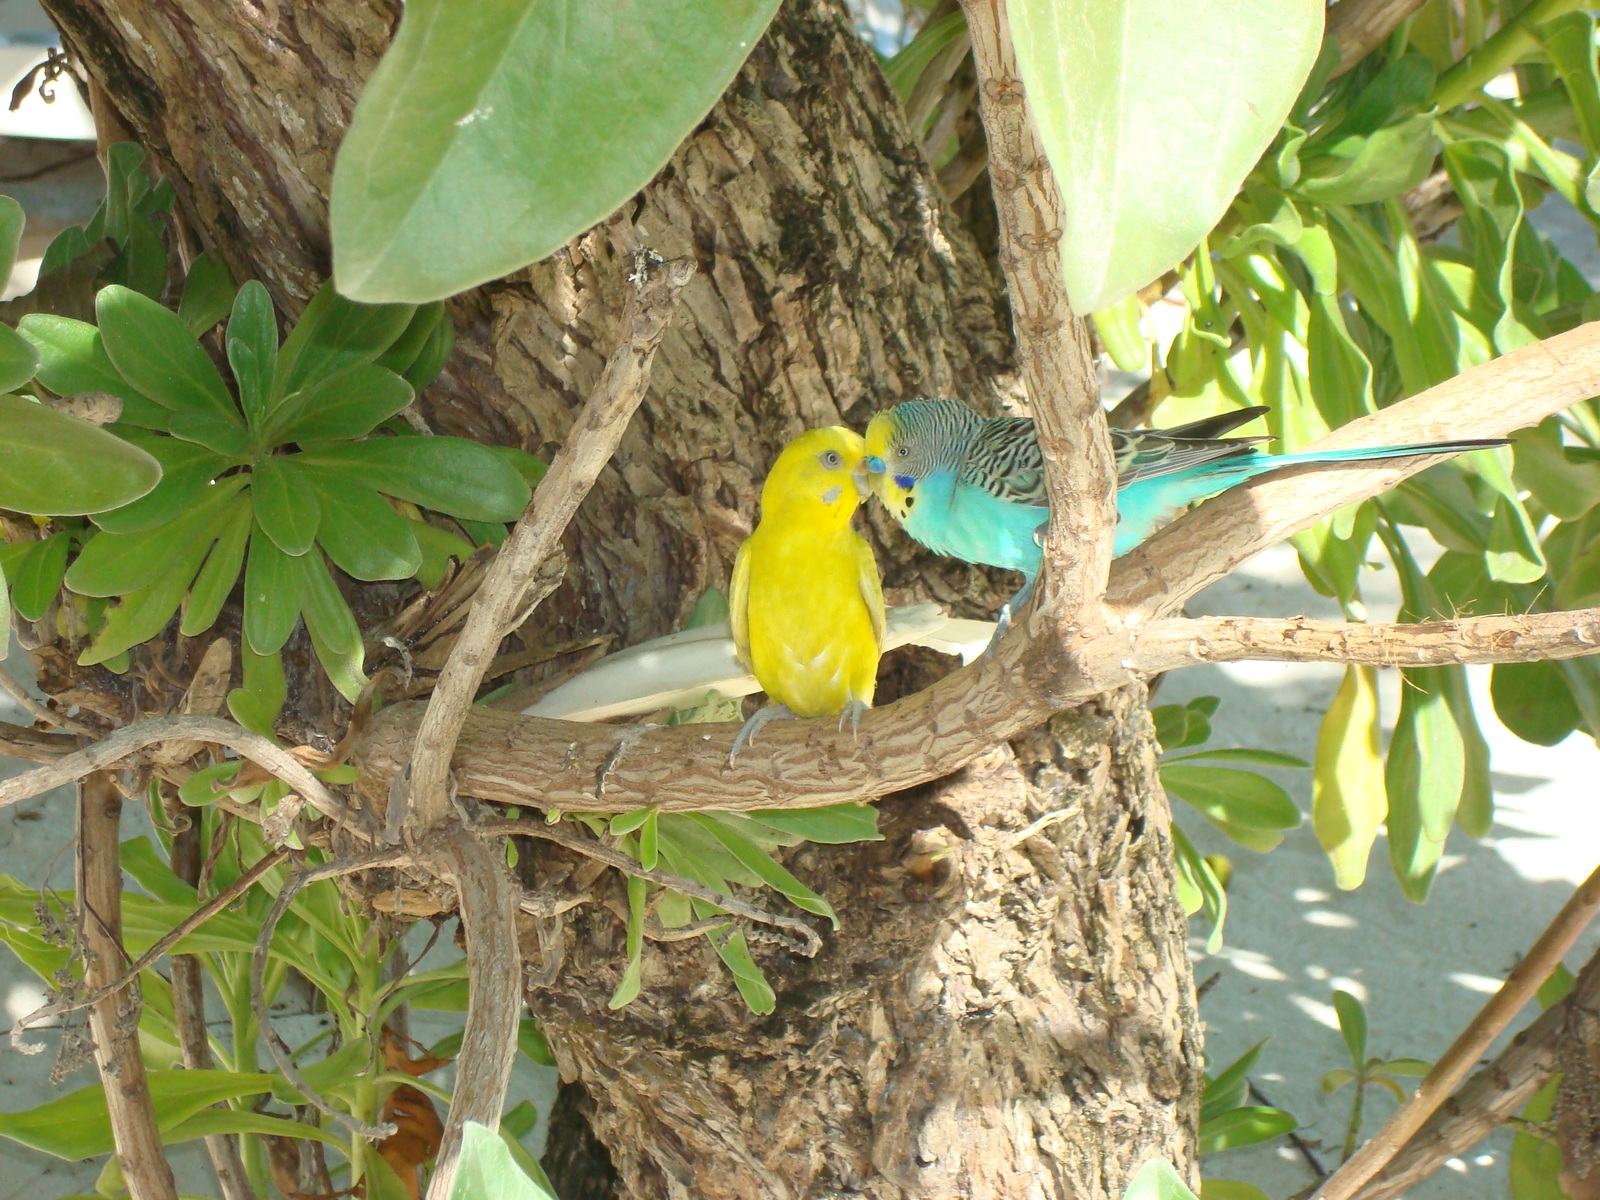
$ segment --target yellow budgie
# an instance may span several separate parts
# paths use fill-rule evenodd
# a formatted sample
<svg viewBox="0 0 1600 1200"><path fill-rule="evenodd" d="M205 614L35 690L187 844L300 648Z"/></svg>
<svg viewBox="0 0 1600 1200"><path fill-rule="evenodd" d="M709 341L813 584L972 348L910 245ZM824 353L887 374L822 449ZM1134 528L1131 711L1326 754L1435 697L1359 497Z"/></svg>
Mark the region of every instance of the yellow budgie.
<svg viewBox="0 0 1600 1200"><path fill-rule="evenodd" d="M825 427L802 433L782 451L763 487L759 525L741 547L734 566L730 597L732 635L741 658L772 702L745 723L728 758L730 763L759 729L774 718L843 715L855 725L872 701L886 623L880 580L871 548L849 525L864 495L855 469L865 453L862 437L844 427Z"/></svg>

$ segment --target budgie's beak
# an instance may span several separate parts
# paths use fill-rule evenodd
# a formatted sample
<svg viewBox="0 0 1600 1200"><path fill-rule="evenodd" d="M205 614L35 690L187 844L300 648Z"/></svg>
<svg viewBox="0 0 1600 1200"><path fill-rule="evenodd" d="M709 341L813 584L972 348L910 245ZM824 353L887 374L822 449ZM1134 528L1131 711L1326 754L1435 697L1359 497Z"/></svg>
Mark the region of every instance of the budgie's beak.
<svg viewBox="0 0 1600 1200"><path fill-rule="evenodd" d="M870 474L873 470L872 463L878 463L878 470L882 469L881 461L874 456L866 456L857 463L852 473L852 480L859 497L864 500L871 495L871 485Z"/></svg>

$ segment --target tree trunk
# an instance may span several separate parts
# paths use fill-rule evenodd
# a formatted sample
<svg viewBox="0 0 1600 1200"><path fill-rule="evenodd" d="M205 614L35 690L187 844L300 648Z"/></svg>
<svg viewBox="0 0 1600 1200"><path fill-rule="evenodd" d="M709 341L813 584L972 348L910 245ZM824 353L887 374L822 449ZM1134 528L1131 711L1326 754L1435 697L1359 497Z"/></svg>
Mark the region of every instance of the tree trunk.
<svg viewBox="0 0 1600 1200"><path fill-rule="evenodd" d="M649 947L644 995L619 1014L605 1008L621 963L622 927L608 909L591 908L524 944L535 982L528 997L569 1077L581 1078L628 1196L1114 1197L1147 1157L1190 1163L1202 1063L1183 918L1173 895L1171 844L1143 694L1129 689L1062 718L1014 749L1001 747L942 784L884 800L884 841L851 848L801 847L790 866L833 901L845 924L813 962L773 945L755 949L780 998L772 1017L751 1017L703 941ZM527 649L557 649L598 633L620 646L675 629L706 587L725 586L736 547L754 520L759 483L780 446L807 425L863 422L880 407L921 394L956 395L989 409L1016 403L1006 309L992 272L948 208L893 95L841 8L826 0L791 0L724 97L653 183L609 221L544 262L451 302L460 337L453 366L420 400L433 428L547 453L559 443L615 341L629 247L639 243L700 265L657 358L649 397L566 538L568 580L517 636ZM261 277L283 306L296 311L327 271L326 196L334 146L398 13L398 5L347 0L282 5L275 0L45 0L74 52L175 182L188 238L218 250L240 278ZM923 597L991 615L1005 592L982 571L917 553L876 509L868 515L891 602ZM885 663L880 703L926 683L946 661L904 651ZM356 596L363 619L397 608L394 589ZM324 703L297 707L309 730L338 735ZM558 854L528 853L531 869L560 866ZM369 671L393 651L369 644Z"/></svg>

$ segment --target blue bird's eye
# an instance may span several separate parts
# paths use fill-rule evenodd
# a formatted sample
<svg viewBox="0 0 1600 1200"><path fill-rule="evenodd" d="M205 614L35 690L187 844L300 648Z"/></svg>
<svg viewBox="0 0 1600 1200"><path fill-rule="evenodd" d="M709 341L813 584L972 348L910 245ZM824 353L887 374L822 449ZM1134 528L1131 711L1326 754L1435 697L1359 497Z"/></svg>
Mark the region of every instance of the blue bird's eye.
<svg viewBox="0 0 1600 1200"><path fill-rule="evenodd" d="M893 477L896 485L905 490L910 490L915 487L916 480L913 476L897 475Z"/></svg>

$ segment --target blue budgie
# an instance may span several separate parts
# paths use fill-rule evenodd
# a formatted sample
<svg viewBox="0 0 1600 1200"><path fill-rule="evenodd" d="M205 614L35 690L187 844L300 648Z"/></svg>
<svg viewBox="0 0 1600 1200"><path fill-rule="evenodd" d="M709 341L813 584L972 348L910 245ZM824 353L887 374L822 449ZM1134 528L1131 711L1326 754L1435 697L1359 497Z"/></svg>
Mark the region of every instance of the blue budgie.
<svg viewBox="0 0 1600 1200"><path fill-rule="evenodd" d="M875 415L867 428L864 466L875 493L911 537L939 553L972 562L1022 571L1027 581L1009 610L1026 600L1040 566L1042 533L1049 514L1041 452L1032 419L980 416L960 401L918 398ZM1126 554L1189 505L1264 473L1302 464L1357 464L1379 459L1471 450L1506 444L1504 439L1470 440L1274 455L1253 449L1268 437L1221 437L1269 410L1264 407L1241 409L1164 430L1111 430L1118 480L1114 555Z"/></svg>

